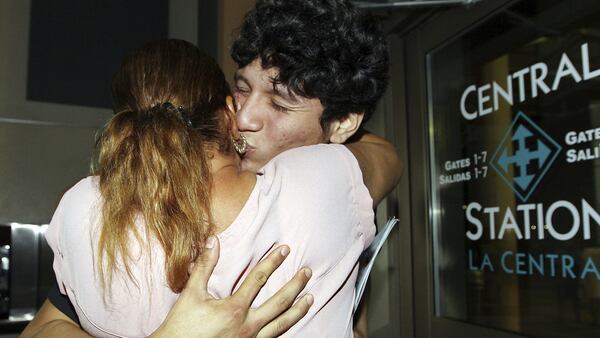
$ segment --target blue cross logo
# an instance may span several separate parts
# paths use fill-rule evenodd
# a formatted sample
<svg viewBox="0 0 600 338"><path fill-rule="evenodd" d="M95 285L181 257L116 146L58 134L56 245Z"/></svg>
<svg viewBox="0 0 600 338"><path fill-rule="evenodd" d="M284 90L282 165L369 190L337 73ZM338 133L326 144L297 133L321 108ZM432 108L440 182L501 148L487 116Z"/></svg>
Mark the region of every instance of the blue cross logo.
<svg viewBox="0 0 600 338"><path fill-rule="evenodd" d="M563 148L536 124L523 113L519 112L513 121L512 125L507 131L502 141L492 157L490 163L492 167L503 179L522 201L526 201L531 195ZM511 166L515 167L512 175L510 170Z"/></svg>

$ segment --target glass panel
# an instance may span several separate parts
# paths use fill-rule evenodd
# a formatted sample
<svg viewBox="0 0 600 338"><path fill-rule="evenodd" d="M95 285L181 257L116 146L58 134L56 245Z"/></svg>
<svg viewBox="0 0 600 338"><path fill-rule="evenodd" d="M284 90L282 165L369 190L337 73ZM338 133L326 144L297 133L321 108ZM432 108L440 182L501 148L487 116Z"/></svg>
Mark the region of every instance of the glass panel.
<svg viewBox="0 0 600 338"><path fill-rule="evenodd" d="M362 304L366 306L368 335L374 337L400 337L399 327L397 320L400 316L398 285L402 285L399 279L399 265L398 260L393 258L401 256L397 249L401 247L398 242L399 237L393 233L388 238L378 255L369 276L369 281L362 299ZM389 121L389 115L398 111L388 109L386 104L380 104L364 128L377 135L390 139L392 135L386 135L386 121ZM388 198L380 202L376 210L376 221L379 233L390 217L397 216L388 207ZM353 315L356 321L360 315L360 311ZM396 234L399 229L394 229ZM389 96L382 100L389 99ZM392 95L388 91L387 95Z"/></svg>
<svg viewBox="0 0 600 338"><path fill-rule="evenodd" d="M500 11L482 23L427 54L428 68L433 237L436 315L536 337L600 337L600 132L600 1L531 0L518 2Z"/></svg>

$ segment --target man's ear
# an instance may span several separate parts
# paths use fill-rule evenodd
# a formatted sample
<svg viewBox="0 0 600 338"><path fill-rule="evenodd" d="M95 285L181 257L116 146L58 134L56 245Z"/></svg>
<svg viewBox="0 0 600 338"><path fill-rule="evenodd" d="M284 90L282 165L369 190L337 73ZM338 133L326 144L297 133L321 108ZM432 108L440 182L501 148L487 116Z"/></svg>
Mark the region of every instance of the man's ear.
<svg viewBox="0 0 600 338"><path fill-rule="evenodd" d="M360 127L364 116L363 112L358 113L350 113L347 115L330 123L329 128L329 142L338 144L342 144L346 142L351 136L355 134Z"/></svg>

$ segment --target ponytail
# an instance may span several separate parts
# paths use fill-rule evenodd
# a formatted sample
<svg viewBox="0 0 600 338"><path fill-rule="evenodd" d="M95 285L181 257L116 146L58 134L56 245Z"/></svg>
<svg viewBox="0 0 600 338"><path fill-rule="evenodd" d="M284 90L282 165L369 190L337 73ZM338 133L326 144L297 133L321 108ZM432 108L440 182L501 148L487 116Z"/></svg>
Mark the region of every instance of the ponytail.
<svg viewBox="0 0 600 338"><path fill-rule="evenodd" d="M181 113L170 104L163 104L146 111L124 111L117 114L109 121L99 140L98 167L95 174L99 176L99 187L103 198L102 221L98 246L98 267L103 288L112 284L113 273L120 265L135 283L131 269L132 253L129 244L135 239L147 253L151 253L152 238L160 244L165 253L165 273L170 289L179 294L188 281L188 266L200 253L208 236L214 232L210 211L210 197L211 177L207 160L205 141L201 133L194 131L183 118Z"/></svg>

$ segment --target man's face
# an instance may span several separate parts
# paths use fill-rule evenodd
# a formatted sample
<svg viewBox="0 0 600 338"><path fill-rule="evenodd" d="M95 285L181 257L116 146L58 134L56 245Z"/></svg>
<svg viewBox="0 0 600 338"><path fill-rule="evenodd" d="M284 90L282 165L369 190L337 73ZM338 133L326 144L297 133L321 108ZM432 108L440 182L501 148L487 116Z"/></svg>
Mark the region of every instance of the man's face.
<svg viewBox="0 0 600 338"><path fill-rule="evenodd" d="M235 83L234 96L238 110L237 115L237 123L240 131L248 140L248 149L242 160L242 169L256 171L278 154L288 149L301 146L322 143L327 140L327 136L320 126L320 119L324 109L318 99L310 99L290 94L284 86L279 85L274 88L272 80L278 73L277 68L263 69L259 58L245 67L238 70L235 75Z"/></svg>

